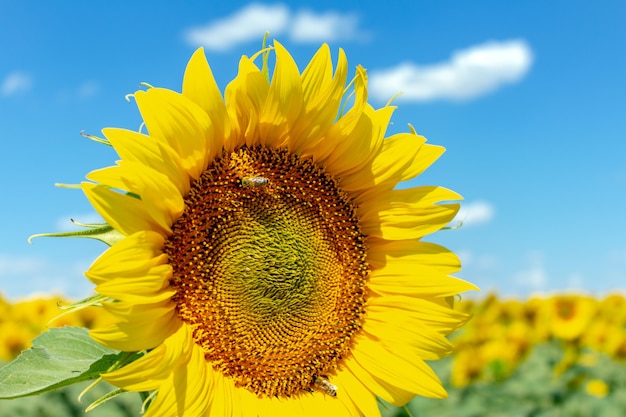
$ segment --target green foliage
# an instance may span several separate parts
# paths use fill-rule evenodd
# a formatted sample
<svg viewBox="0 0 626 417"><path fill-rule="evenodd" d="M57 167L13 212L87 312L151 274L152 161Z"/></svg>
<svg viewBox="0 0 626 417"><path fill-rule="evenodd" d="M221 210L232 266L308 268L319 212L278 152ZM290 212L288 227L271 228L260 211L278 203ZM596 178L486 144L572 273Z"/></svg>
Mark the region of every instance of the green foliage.
<svg viewBox="0 0 626 417"><path fill-rule="evenodd" d="M33 347L21 353L17 358L0 369L0 399L14 398L39 394L80 382L96 379L100 377L100 373L105 371L118 362L123 354L105 347L99 344L90 338L86 329L73 327L64 327L51 329L33 340Z"/></svg>
<svg viewBox="0 0 626 417"><path fill-rule="evenodd" d="M558 342L536 345L528 357L509 378L495 383L476 382L464 388L453 388L449 386L452 358L431 364L448 389L449 398L445 400L417 398L407 405L412 417L436 416L441 417L623 417L626 409L626 364L617 362L605 355L597 355L597 362L592 366L585 366L579 362L560 373L555 372L564 357L564 350ZM605 398L599 398L589 394L585 390L586 383L596 379L604 381L609 386L609 391ZM388 406L380 408L384 417L409 417L404 409Z"/></svg>
<svg viewBox="0 0 626 417"><path fill-rule="evenodd" d="M129 393L119 396L103 405L92 410L87 413L85 409L91 403L115 389L110 385L103 382L85 394L80 402L76 399L89 383L82 383L49 392L33 397L26 397L0 401L0 417L139 417L141 408L141 397L135 393Z"/></svg>
<svg viewBox="0 0 626 417"><path fill-rule="evenodd" d="M386 404L380 407L383 417L622 417L626 408L626 365L605 355L582 352L579 360L564 368L565 351L560 343L556 342L537 345L510 377L494 382L476 382L462 388L450 388L453 357L431 364L448 389L449 398L445 400L417 398L404 409ZM13 362L0 369L0 396L4 398L46 393L34 398L21 398L0 401L0 417L26 416L31 417L45 417L62 416L83 417L88 404L108 395L114 388L103 382L85 394L82 405L77 399L86 382L68 387L64 385L98 378L99 374L121 359L119 354L92 341L84 329L67 327L52 330L35 339L33 347ZM135 417L140 414L141 398L135 394L119 396L88 413L89 417ZM586 383L593 380L600 380L607 384L609 391L605 397L599 398L585 392ZM500 365L496 363L492 365L496 374Z"/></svg>

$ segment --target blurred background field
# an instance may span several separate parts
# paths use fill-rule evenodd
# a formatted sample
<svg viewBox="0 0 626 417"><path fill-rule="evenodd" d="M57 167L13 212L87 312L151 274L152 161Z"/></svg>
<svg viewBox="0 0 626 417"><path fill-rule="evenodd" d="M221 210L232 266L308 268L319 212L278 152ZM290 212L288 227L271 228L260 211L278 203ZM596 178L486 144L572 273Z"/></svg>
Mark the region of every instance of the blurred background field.
<svg viewBox="0 0 626 417"><path fill-rule="evenodd" d="M484 298L460 300L457 307L474 315L461 331L451 336L455 349L451 357L431 363L449 391L449 398L445 400L417 398L404 409L381 403L383 417L425 416L452 417L508 416L541 417L618 417L626 415L626 298L620 294L611 294L604 297L593 297L581 294L566 294L518 299L502 299L493 293ZM101 319L96 306L51 320L62 311L57 307L68 303L60 298L38 298L12 303L0 299L0 362L6 362L16 357L20 351L30 346L30 341L48 326L76 326L89 327ZM88 393L80 404L75 400L86 384L38 396L0 402L0 417L27 416L49 417L62 415L81 416L86 406L113 388L103 384ZM136 393L121 396L88 413L92 416L139 416L141 403Z"/></svg>

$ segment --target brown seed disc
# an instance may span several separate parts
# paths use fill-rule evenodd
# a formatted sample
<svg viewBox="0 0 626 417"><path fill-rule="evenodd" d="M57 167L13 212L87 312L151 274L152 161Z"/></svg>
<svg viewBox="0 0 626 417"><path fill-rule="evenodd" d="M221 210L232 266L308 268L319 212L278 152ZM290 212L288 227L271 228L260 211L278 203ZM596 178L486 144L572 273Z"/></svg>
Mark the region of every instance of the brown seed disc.
<svg viewBox="0 0 626 417"><path fill-rule="evenodd" d="M185 211L172 227L173 231L164 248L174 272L171 284L178 290L174 298L179 316L194 329L194 339L204 349L206 359L216 370L260 396L289 396L313 388L317 377L326 376L349 351L351 338L360 327L365 302L368 271L364 238L360 231L353 206L345 193L339 189L335 180L310 160L302 160L287 151L258 146L253 148L242 147L215 160L192 186L185 200Z"/></svg>

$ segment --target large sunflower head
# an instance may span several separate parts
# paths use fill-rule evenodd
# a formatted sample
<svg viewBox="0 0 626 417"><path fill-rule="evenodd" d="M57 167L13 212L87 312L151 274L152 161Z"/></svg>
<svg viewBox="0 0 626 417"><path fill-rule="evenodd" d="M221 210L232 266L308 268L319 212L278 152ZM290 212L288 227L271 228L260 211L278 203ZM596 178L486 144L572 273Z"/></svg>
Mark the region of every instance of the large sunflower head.
<svg viewBox="0 0 626 417"><path fill-rule="evenodd" d="M149 352L127 366L104 375L105 380L129 391L157 391L148 413L152 415L320 415L379 415L376 397L401 406L415 396L445 397L444 389L424 360L439 359L452 349L445 336L462 325L468 316L452 309L451 296L476 287L448 275L460 269L458 258L443 247L421 241L423 236L441 229L455 216L460 195L435 185L401 189L395 186L420 174L442 154L443 148L429 144L413 131L384 137L394 108L375 109L367 103L367 77L360 66L346 89L348 65L342 50L334 67L328 46L322 46L302 73L287 50L276 41L273 48L276 58L271 81L266 67L243 55L237 75L221 95L201 48L193 54L185 72L182 93L152 87L134 94L148 133L112 128L104 129L103 134L119 155L118 165L91 172L82 187L92 205L122 237L99 257L86 274L100 294L111 299L103 305L115 320L114 325L95 328L90 335L100 342L117 350Z"/></svg>

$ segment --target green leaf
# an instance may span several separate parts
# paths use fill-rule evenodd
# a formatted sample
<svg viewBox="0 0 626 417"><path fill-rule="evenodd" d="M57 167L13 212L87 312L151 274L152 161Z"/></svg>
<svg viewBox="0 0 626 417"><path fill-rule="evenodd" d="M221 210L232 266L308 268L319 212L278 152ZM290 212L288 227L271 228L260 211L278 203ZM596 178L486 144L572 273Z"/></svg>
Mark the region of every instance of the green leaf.
<svg viewBox="0 0 626 417"><path fill-rule="evenodd" d="M124 238L122 234L117 231L111 226L106 223L92 224L82 224L74 221L74 223L86 229L66 232L50 233L42 233L33 235L28 238L28 242L32 244L32 239L42 237L64 237L87 238L98 240L110 246Z"/></svg>
<svg viewBox="0 0 626 417"><path fill-rule="evenodd" d="M102 372L106 371L126 353L113 350L99 344L90 338L86 329L75 327L52 328L43 333L33 340L33 347L22 352L17 358L0 369L0 399L14 398L38 394L60 388L72 384L98 378Z"/></svg>

